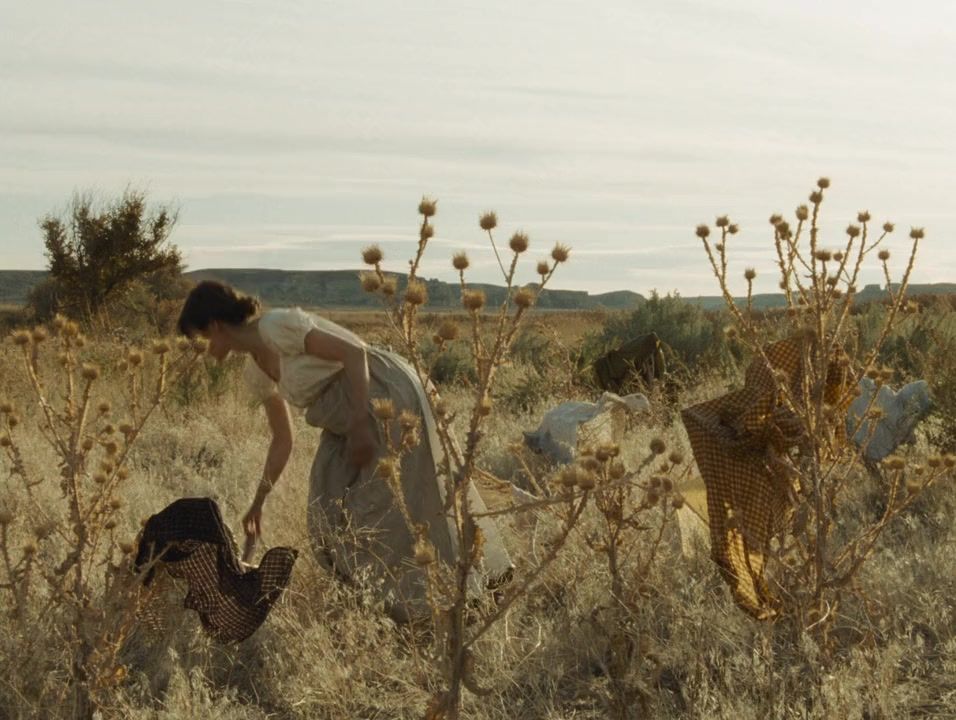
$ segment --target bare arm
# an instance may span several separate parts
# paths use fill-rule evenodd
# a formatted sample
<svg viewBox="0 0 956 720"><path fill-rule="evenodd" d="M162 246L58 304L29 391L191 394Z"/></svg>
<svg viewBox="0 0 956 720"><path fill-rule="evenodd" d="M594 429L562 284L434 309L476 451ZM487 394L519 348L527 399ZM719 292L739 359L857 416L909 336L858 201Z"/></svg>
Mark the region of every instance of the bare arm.
<svg viewBox="0 0 956 720"><path fill-rule="evenodd" d="M277 394L265 398L263 403L271 433L271 440L267 455L262 477L257 494L257 500L264 500L267 493L278 480L288 461L292 448L292 427L288 407L284 399Z"/></svg>
<svg viewBox="0 0 956 720"><path fill-rule="evenodd" d="M247 538L243 560L248 562L251 558L256 539L261 533L262 509L266 497L279 478L289 459L292 448L292 428L287 404L277 393L265 398L263 404L272 436L261 480L251 506L243 519L243 525Z"/></svg>

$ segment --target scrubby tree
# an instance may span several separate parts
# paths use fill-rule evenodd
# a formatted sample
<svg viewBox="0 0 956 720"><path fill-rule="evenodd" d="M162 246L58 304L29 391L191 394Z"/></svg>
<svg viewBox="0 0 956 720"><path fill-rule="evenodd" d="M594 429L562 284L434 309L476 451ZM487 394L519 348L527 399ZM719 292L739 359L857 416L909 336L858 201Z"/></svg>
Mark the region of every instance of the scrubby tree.
<svg viewBox="0 0 956 720"><path fill-rule="evenodd" d="M50 275L49 282L42 294L48 310L59 311L84 320L105 319L102 314L108 303L121 295L138 281L151 276L171 274L178 276L182 270L182 260L179 250L168 240L177 218L176 211L166 206L148 208L145 192L127 189L119 199L99 205L90 194L76 194L63 215L49 214L40 220ZM34 309L41 315L44 308L38 306Z"/></svg>

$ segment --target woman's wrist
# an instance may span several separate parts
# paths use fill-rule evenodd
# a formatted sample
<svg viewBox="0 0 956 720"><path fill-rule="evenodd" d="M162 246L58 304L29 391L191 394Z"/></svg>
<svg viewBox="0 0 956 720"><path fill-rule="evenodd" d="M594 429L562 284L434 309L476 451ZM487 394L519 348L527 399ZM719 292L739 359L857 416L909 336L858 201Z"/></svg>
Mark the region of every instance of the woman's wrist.
<svg viewBox="0 0 956 720"><path fill-rule="evenodd" d="M266 478L263 478L258 485L254 499L255 504L262 505L274 485Z"/></svg>

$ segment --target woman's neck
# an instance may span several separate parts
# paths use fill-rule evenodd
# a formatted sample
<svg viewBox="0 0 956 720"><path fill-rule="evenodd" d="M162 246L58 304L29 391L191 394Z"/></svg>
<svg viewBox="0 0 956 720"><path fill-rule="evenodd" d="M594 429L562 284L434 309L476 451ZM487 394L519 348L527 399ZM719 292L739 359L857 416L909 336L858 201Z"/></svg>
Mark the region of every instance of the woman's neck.
<svg viewBox="0 0 956 720"><path fill-rule="evenodd" d="M266 349L265 345L258 330L258 326L259 318L239 326L228 327L227 331L230 337L230 343L234 351L252 354L253 356L261 355Z"/></svg>

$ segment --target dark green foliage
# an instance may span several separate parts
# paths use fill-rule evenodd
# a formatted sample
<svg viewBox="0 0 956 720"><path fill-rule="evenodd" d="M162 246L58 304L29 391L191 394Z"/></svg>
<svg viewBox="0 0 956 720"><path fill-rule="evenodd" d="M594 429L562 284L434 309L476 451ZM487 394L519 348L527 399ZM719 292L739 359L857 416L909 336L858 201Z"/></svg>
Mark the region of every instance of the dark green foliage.
<svg viewBox="0 0 956 720"><path fill-rule="evenodd" d="M40 221L49 267L49 285L34 298L44 306L35 308L49 313L51 309L89 321L95 319L108 302L121 295L136 281L157 273L181 273L182 262L179 250L167 240L176 221L176 213L165 207L147 209L146 194L140 191L128 190L119 199L98 207L90 195L76 195L63 216L49 214Z"/></svg>

